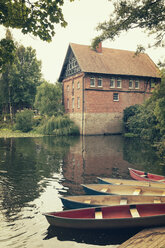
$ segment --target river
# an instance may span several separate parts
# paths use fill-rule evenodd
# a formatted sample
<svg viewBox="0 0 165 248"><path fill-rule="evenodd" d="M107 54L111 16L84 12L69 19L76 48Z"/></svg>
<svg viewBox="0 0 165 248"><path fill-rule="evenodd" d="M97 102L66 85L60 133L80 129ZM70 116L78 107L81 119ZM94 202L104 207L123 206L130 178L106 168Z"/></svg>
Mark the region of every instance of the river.
<svg viewBox="0 0 165 248"><path fill-rule="evenodd" d="M119 135L111 136L64 137L21 138L0 139L0 220L1 224L0 229L0 248L34 248L43 247L50 248L54 247L61 248L66 248L70 247L79 248L103 247L101 246L115 247L126 240L133 235L136 231L129 232L126 230L118 232L102 231L86 231L58 229L50 227L42 213L52 211L59 211L64 209L59 196L75 195L84 194L81 184L92 183L97 183L97 177L109 177L130 179L128 167L130 167L155 173L165 175L165 169L155 151L150 144L141 141L136 139L126 139Z"/></svg>

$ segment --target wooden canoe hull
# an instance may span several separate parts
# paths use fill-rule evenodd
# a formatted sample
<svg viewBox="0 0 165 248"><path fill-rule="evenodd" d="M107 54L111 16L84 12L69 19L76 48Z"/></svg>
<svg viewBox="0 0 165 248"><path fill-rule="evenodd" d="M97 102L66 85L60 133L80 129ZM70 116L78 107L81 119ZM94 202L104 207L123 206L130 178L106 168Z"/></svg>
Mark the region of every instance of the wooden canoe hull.
<svg viewBox="0 0 165 248"><path fill-rule="evenodd" d="M132 180L122 179L106 178L102 178L98 177L98 182L102 184L106 184L119 185L134 185L145 186L152 187L165 188L165 183L157 182L148 181L140 180L142 181Z"/></svg>
<svg viewBox="0 0 165 248"><path fill-rule="evenodd" d="M75 196L61 197L61 200L65 208L69 209L84 208L90 207L105 206L123 205L127 204L130 205L135 204L139 204L146 203L144 204L155 203L165 203L165 197L163 196L150 196L130 195L96 195L82 195L80 196Z"/></svg>
<svg viewBox="0 0 165 248"><path fill-rule="evenodd" d="M137 170L130 168L128 168L130 173L130 176L134 179L139 181L143 181L154 182L165 183L165 177L163 176L150 173L145 173L147 172Z"/></svg>
<svg viewBox="0 0 165 248"><path fill-rule="evenodd" d="M165 225L165 204L145 204L141 205L137 205L136 207L138 211L143 216L139 217L132 217L130 211L130 205L120 206L102 207L101 210L103 214L103 218L95 218L94 214L97 208L89 208L73 210L63 211L62 212L46 213L44 214L47 219L48 223L53 226L67 228L90 229L107 229L128 228L147 227L160 226ZM158 205L162 205L159 210Z"/></svg>
<svg viewBox="0 0 165 248"><path fill-rule="evenodd" d="M165 196L165 189L163 188L152 187L142 186L119 185L101 184L85 184L87 185L82 185L83 188L86 193L86 194L93 195L144 195L161 196Z"/></svg>

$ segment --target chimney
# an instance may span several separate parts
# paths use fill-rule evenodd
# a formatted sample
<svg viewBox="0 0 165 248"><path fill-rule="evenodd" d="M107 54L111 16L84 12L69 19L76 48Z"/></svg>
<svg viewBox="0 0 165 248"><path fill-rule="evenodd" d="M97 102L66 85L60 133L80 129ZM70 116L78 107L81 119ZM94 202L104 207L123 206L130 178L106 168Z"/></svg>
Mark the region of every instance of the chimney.
<svg viewBox="0 0 165 248"><path fill-rule="evenodd" d="M96 52L101 53L102 53L102 42L99 42L99 43L96 48Z"/></svg>

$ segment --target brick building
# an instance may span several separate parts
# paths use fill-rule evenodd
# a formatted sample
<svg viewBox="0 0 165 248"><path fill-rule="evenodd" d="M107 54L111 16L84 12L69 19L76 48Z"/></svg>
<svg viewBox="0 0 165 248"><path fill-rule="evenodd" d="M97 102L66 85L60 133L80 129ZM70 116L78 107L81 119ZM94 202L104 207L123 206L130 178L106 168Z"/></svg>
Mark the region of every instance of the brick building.
<svg viewBox="0 0 165 248"><path fill-rule="evenodd" d="M127 107L136 104L140 104L151 95L154 85L160 82L160 78L158 69L154 63L147 54L140 54L136 56L134 52L130 51L106 48L102 48L101 42L96 50L92 50L90 46L70 43L67 52L60 75L59 80L63 85L63 101L66 113L76 122L80 129L80 133L83 135L118 133L122 133L122 124L123 110Z"/></svg>

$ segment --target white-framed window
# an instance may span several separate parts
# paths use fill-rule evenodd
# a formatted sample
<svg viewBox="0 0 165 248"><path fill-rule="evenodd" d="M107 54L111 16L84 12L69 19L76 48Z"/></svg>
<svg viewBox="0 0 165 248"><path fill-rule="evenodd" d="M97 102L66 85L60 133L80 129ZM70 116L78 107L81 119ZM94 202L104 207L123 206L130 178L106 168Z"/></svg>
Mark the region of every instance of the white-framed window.
<svg viewBox="0 0 165 248"><path fill-rule="evenodd" d="M122 86L121 79L119 77L117 80L117 88L121 88Z"/></svg>
<svg viewBox="0 0 165 248"><path fill-rule="evenodd" d="M129 88L132 89L133 87L133 80L129 80Z"/></svg>
<svg viewBox="0 0 165 248"><path fill-rule="evenodd" d="M95 87L95 79L94 78L90 78L90 87Z"/></svg>
<svg viewBox="0 0 165 248"><path fill-rule="evenodd" d="M77 107L79 110L80 106L80 97L77 97Z"/></svg>
<svg viewBox="0 0 165 248"><path fill-rule="evenodd" d="M69 93L69 85L67 85L67 90Z"/></svg>
<svg viewBox="0 0 165 248"><path fill-rule="evenodd" d="M135 80L135 89L139 89L139 80Z"/></svg>
<svg viewBox="0 0 165 248"><path fill-rule="evenodd" d="M80 89L80 82L78 80L77 85L77 89Z"/></svg>
<svg viewBox="0 0 165 248"><path fill-rule="evenodd" d="M112 78L110 80L110 88L115 88L115 80L116 79Z"/></svg>
<svg viewBox="0 0 165 248"><path fill-rule="evenodd" d="M72 109L74 109L74 98L72 98Z"/></svg>
<svg viewBox="0 0 165 248"><path fill-rule="evenodd" d="M102 78L98 78L98 79L97 83L98 87L102 87Z"/></svg>
<svg viewBox="0 0 165 248"><path fill-rule="evenodd" d="M113 93L113 101L119 101L119 93Z"/></svg>
<svg viewBox="0 0 165 248"><path fill-rule="evenodd" d="M67 109L69 109L69 99L67 99Z"/></svg>

